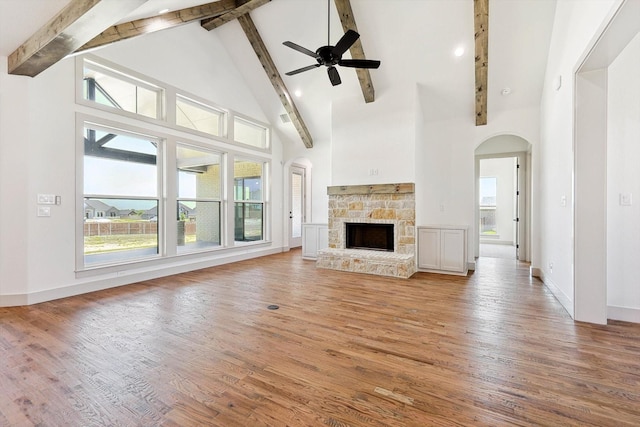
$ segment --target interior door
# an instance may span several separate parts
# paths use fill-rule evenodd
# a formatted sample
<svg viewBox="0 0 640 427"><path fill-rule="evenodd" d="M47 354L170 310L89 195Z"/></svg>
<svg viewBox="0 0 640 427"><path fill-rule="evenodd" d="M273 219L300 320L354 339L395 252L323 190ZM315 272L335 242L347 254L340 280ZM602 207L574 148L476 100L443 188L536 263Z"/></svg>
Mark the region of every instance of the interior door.
<svg viewBox="0 0 640 427"><path fill-rule="evenodd" d="M289 224L289 247L293 248L302 246L302 225L305 221L305 169L293 166L290 169L290 183Z"/></svg>
<svg viewBox="0 0 640 427"><path fill-rule="evenodd" d="M514 220L515 224L515 236L516 258L518 260L520 260L520 180L520 163L518 158L516 156L515 186L515 216Z"/></svg>

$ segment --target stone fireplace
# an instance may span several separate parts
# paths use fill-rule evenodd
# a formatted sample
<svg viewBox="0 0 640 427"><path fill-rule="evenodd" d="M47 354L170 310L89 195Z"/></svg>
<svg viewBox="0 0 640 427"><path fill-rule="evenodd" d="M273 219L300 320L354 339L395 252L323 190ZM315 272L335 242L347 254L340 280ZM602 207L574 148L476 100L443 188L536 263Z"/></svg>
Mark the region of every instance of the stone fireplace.
<svg viewBox="0 0 640 427"><path fill-rule="evenodd" d="M323 268L404 278L408 278L415 273L415 192L413 183L385 184L328 187L329 203L328 233L329 247L318 252L316 264L318 268Z"/></svg>

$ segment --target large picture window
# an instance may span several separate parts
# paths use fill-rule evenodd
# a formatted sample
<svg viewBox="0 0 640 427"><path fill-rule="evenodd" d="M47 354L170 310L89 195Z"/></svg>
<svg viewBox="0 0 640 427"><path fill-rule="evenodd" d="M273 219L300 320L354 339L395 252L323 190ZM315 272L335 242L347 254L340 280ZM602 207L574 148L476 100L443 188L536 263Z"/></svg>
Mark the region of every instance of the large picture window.
<svg viewBox="0 0 640 427"><path fill-rule="evenodd" d="M234 209L235 241L240 242L264 240L264 211L263 186L264 164L259 162L237 159L234 163Z"/></svg>
<svg viewBox="0 0 640 427"><path fill-rule="evenodd" d="M221 245L221 220L222 168L220 155L201 148L192 147L180 144L177 148L177 160L178 194L176 210L177 214L177 252L182 253L218 247Z"/></svg>
<svg viewBox="0 0 640 427"><path fill-rule="evenodd" d="M120 272L144 263L148 265L162 264L164 260L178 256L188 258L206 258L205 252L223 252L236 246L257 246L267 241L270 229L267 222L269 197L267 193L269 178L269 129L266 125L171 86L91 55L77 57L76 103L100 110L99 117L78 113L78 140L77 207L76 262L78 272L103 270ZM234 150L233 145L241 147L240 153Z"/></svg>
<svg viewBox="0 0 640 427"><path fill-rule="evenodd" d="M157 160L161 143L158 139L86 124L84 130L83 186L84 194L83 254L85 266L152 257L157 256L159 252L158 219L159 206L158 187L159 174Z"/></svg>

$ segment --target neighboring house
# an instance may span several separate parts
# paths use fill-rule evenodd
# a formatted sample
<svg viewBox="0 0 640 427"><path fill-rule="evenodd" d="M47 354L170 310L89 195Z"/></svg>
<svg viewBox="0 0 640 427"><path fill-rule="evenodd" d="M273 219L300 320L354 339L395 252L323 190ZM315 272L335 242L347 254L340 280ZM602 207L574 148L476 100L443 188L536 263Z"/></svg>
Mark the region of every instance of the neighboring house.
<svg viewBox="0 0 640 427"><path fill-rule="evenodd" d="M196 213L196 209L194 207L193 209L184 204L180 202L178 205L179 213L179 217L191 220L195 220Z"/></svg>
<svg viewBox="0 0 640 427"><path fill-rule="evenodd" d="M123 219L139 219L140 215L135 210L131 209L125 209L119 211L119 217Z"/></svg>
<svg viewBox="0 0 640 427"><path fill-rule="evenodd" d="M85 200L84 205L84 215L85 219L98 219L109 218L113 219L116 218L120 218L120 211L116 208L106 204L98 200L92 199L94 200Z"/></svg>
<svg viewBox="0 0 640 427"><path fill-rule="evenodd" d="M158 221L157 220L158 216L158 211L157 206L143 212L142 216L141 214L141 219L146 220Z"/></svg>

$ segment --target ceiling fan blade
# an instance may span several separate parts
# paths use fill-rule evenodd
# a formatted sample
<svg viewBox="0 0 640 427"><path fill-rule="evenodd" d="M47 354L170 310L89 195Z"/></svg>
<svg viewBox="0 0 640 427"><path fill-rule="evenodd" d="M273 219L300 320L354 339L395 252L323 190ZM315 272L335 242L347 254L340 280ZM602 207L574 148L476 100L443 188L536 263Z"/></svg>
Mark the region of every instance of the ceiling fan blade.
<svg viewBox="0 0 640 427"><path fill-rule="evenodd" d="M304 54L305 54L314 58L318 58L318 54L308 49L294 43L290 41L286 41L282 43L284 44L284 45Z"/></svg>
<svg viewBox="0 0 640 427"><path fill-rule="evenodd" d="M341 84L341 80L338 71L335 67L331 66L332 67L328 67L328 75L332 85L334 86L339 85Z"/></svg>
<svg viewBox="0 0 640 427"><path fill-rule="evenodd" d="M360 36L358 33L352 30L348 30L337 43L332 50L333 55L337 57L341 56L344 53L355 43Z"/></svg>
<svg viewBox="0 0 640 427"><path fill-rule="evenodd" d="M354 59L346 59L338 61L338 65L347 67L358 68L376 69L380 66L381 62L378 60Z"/></svg>
<svg viewBox="0 0 640 427"><path fill-rule="evenodd" d="M304 67L285 73L286 75L291 76L297 74L316 68L320 66L321 64L317 63L319 64L316 64Z"/></svg>

